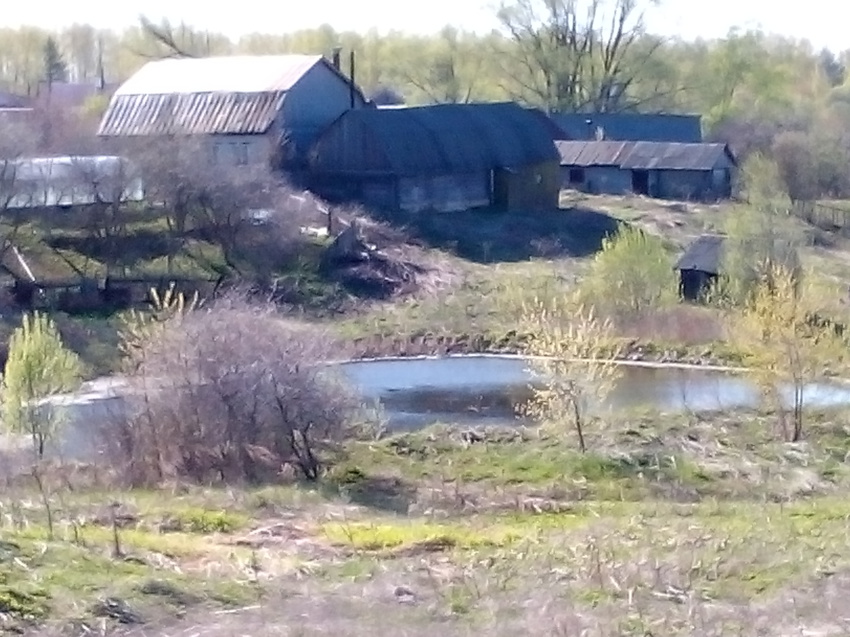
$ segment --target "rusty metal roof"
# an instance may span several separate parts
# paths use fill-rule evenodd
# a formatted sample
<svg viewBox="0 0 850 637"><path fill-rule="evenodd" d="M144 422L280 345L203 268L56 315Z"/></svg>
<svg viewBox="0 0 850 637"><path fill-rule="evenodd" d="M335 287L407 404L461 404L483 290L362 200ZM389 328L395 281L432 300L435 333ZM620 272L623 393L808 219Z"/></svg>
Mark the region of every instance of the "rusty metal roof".
<svg viewBox="0 0 850 637"><path fill-rule="evenodd" d="M254 56L219 56L200 58L165 59L149 62L117 89L115 96L132 95L190 94L199 93L271 93L290 90L310 69L325 59L319 55L258 55Z"/></svg>
<svg viewBox="0 0 850 637"><path fill-rule="evenodd" d="M127 136L173 134L264 134L275 120L283 102L285 92L247 93L217 93L207 92L190 94L118 95L114 96L101 122L98 134L104 136Z"/></svg>
<svg viewBox="0 0 850 637"><path fill-rule="evenodd" d="M663 142L634 142L631 148L622 158L620 166L624 169L653 170L695 170L700 171L711 170L720 165L725 155L732 164L736 163L726 144L716 143L685 143Z"/></svg>
<svg viewBox="0 0 850 637"><path fill-rule="evenodd" d="M630 149L634 142L613 141L556 141L555 144L559 152L561 166L580 166L584 167L597 166L619 166L623 157Z"/></svg>

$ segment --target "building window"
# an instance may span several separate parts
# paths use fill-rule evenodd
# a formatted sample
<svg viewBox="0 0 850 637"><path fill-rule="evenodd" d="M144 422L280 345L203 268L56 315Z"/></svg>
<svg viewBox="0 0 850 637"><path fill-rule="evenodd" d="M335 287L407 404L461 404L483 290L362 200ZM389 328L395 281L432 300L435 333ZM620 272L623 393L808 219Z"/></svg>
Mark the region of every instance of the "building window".
<svg viewBox="0 0 850 637"><path fill-rule="evenodd" d="M577 184L584 183L585 179L585 172L583 168L571 168L569 171L569 183L573 184Z"/></svg>

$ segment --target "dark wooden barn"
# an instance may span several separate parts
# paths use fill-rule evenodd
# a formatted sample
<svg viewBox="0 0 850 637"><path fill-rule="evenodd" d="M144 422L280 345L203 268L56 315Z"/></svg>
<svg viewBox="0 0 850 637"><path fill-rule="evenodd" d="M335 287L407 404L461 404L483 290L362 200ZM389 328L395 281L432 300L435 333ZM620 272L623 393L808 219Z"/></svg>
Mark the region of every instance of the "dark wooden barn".
<svg viewBox="0 0 850 637"><path fill-rule="evenodd" d="M551 209L557 207L559 191L559 156L554 144L551 126L540 114L514 103L444 104L414 107L391 107L347 111L323 133L311 151L309 185L312 190L331 201L355 201L372 208L409 213L428 211L456 211L490 206L505 210Z"/></svg>

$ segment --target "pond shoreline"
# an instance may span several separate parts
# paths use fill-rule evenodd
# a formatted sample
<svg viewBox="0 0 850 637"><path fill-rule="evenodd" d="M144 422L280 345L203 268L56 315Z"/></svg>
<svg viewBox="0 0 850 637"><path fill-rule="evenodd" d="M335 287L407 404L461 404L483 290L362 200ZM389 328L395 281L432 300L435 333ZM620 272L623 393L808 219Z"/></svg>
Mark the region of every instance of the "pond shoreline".
<svg viewBox="0 0 850 637"><path fill-rule="evenodd" d="M465 359L497 359L520 360L548 360L548 357L532 357L516 353L481 352L477 353L428 354L363 357L330 360L326 364L336 366L367 363L376 363L396 361L429 360L450 359L454 358ZM698 370L712 372L745 373L750 370L744 367L738 367L705 363L695 363L674 361L646 360L623 358L613 359L618 366L629 367L638 367L656 369L669 369ZM601 359L575 359L575 362L591 363Z"/></svg>
<svg viewBox="0 0 850 637"><path fill-rule="evenodd" d="M458 336L427 334L417 334L409 336L389 337L377 336L356 338L347 342L348 360L357 361L406 359L411 358L434 358L444 356L502 356L523 357L524 336L514 332L509 332L499 337L476 334L466 334ZM680 349L660 347L654 344L632 341L625 344L624 353L616 359L622 363L657 367L666 366L687 369L698 369L722 371L746 371L744 367L733 365L729 359L716 355L707 344L700 353L684 351Z"/></svg>

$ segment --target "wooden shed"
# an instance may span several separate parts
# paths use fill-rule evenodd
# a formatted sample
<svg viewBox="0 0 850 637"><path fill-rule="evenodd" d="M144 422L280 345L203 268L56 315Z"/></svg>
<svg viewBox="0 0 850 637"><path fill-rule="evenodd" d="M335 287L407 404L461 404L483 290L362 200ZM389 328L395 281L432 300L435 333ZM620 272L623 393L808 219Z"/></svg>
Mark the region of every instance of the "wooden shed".
<svg viewBox="0 0 850 637"><path fill-rule="evenodd" d="M675 267L678 271L680 276L680 295L686 300L695 301L702 300L720 276L725 237L721 235L706 234L699 237L689 246L676 263Z"/></svg>

